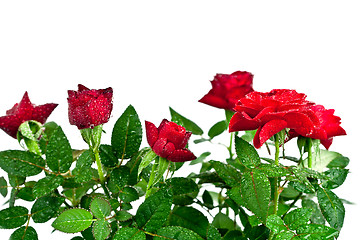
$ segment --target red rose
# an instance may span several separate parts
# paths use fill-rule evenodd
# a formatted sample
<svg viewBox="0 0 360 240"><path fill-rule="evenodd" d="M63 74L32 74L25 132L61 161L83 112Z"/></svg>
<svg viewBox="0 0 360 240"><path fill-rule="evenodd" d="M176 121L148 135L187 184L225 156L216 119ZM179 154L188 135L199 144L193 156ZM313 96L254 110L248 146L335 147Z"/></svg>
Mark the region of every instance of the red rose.
<svg viewBox="0 0 360 240"><path fill-rule="evenodd" d="M280 89L276 89L267 93L253 92L242 98L234 108L236 112L232 118L229 125L230 132L244 130L251 130L258 129L254 138L254 146L257 148L261 147L270 137L286 128L290 129L289 132L290 138L301 135L302 136L316 139L320 139L322 144L327 148L331 145L332 137L346 134L345 130L340 127L340 118L333 115L334 110L326 110L322 105L316 105L306 100L306 94L298 93L294 90Z"/></svg>
<svg viewBox="0 0 360 240"><path fill-rule="evenodd" d="M313 123L314 128L313 132L310 133L304 136L315 139L320 139L321 144L327 149L329 148L332 142L334 136L346 135L346 131L340 126L341 121L340 117L334 115L335 110L331 109L325 109L325 107L321 105L314 105L310 107L304 112L310 116ZM299 135L303 135L293 130L289 130L289 139L290 139Z"/></svg>
<svg viewBox="0 0 360 240"><path fill-rule="evenodd" d="M153 151L159 156L167 159L173 162L183 162L193 160L197 158L192 152L185 148L186 145L191 135L191 132L186 132L185 128L173 122L169 122L168 120L164 119L158 128L152 123L147 121L145 122L146 130L146 134L148 142Z"/></svg>
<svg viewBox="0 0 360 240"><path fill-rule="evenodd" d="M270 137L286 128L294 129L298 134L305 136L313 132L314 128L313 123L310 116L303 111L309 108L308 107L314 104L304 99L307 98L305 94L298 93L294 90L280 89L276 89L266 93L254 92L248 94L238 102L234 109L236 112L232 118L229 125L229 131L231 132L243 130L251 130L258 129L254 138L254 146L257 148L261 147Z"/></svg>
<svg viewBox="0 0 360 240"><path fill-rule="evenodd" d="M69 120L70 124L75 125L80 129L88 128L92 128L95 126L106 123L109 120L113 106L112 101L113 95L113 91L111 87L104 89L94 90L96 89L90 89L80 84L78 86L78 91L68 90L68 112Z"/></svg>
<svg viewBox="0 0 360 240"><path fill-rule="evenodd" d="M253 91L252 84L253 80L253 76L251 73L243 71L238 71L229 75L227 74L217 74L211 82L213 88L202 98L198 101L218 108L232 110L239 99L243 97L248 93Z"/></svg>
<svg viewBox="0 0 360 240"><path fill-rule="evenodd" d="M6 111L6 116L0 117L0 128L8 134L14 138L17 138L17 132L20 125L25 121L34 120L44 124L51 113L56 108L58 104L51 103L37 106L31 103L31 102L26 91L24 95L20 102L15 104L10 110Z"/></svg>

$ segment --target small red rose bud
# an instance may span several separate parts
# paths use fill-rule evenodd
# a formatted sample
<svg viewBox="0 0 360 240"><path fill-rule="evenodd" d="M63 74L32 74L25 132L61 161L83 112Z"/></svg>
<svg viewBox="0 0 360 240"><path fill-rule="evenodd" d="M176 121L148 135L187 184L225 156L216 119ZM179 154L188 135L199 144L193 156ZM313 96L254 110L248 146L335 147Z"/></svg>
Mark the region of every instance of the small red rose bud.
<svg viewBox="0 0 360 240"><path fill-rule="evenodd" d="M181 162L190 161L196 159L196 156L192 152L185 148L186 145L191 135L191 132L186 132L185 128L173 122L164 119L158 128L152 123L147 121L145 122L146 130L146 134L148 142L153 151L159 156L173 162Z"/></svg>
<svg viewBox="0 0 360 240"><path fill-rule="evenodd" d="M101 124L108 122L112 111L113 106L112 102L113 94L113 90L111 87L104 89L94 90L96 89L90 89L80 84L78 86L78 91L68 90L68 112L69 120L70 124L75 125L79 128L78 129L92 128Z"/></svg>

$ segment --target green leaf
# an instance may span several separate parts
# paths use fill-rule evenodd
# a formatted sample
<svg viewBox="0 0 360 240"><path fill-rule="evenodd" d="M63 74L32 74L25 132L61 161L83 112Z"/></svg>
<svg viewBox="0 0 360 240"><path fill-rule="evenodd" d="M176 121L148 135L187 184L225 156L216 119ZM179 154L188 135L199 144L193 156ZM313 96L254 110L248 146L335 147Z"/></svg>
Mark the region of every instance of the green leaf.
<svg viewBox="0 0 360 240"><path fill-rule="evenodd" d="M235 230L236 226L233 220L229 218L230 217L220 212L217 214L216 214L213 220L212 225L218 229L225 229L229 231L234 230Z"/></svg>
<svg viewBox="0 0 360 240"><path fill-rule="evenodd" d="M91 154L93 154L88 150L86 150L80 155L76 161L76 166L74 170L72 172L74 176L75 174L75 182L80 183L87 182L91 180L93 176L93 170L91 167L93 161L92 158Z"/></svg>
<svg viewBox="0 0 360 240"><path fill-rule="evenodd" d="M111 145L109 145L102 144L99 149L100 157L102 164L106 167L115 167L117 166L119 162L117 157L116 157L114 153Z"/></svg>
<svg viewBox="0 0 360 240"><path fill-rule="evenodd" d="M124 165L130 169L130 174L129 178L128 185L136 185L138 181L137 182L138 176L138 170L140 163L144 157L148 152L152 150L150 148L143 148Z"/></svg>
<svg viewBox="0 0 360 240"><path fill-rule="evenodd" d="M195 232L200 235L200 236L205 238L207 234L207 228L209 224L209 223L206 217L198 210L194 208L190 207L178 207L174 208L170 216L168 223L168 225L174 226L178 226L189 229Z"/></svg>
<svg viewBox="0 0 360 240"><path fill-rule="evenodd" d="M330 168L337 167L343 168L346 167L349 162L348 158L343 156L339 153L321 149L319 153L319 157L318 155L315 160L314 158L312 164L312 169L321 172L323 172L326 167ZM305 160L303 164L307 165L307 160Z"/></svg>
<svg viewBox="0 0 360 240"><path fill-rule="evenodd" d="M158 230L157 235L159 236L155 236L154 239L155 240L173 239L176 240L204 240L199 235L192 231L188 229L182 227L176 226L167 226L169 227L165 227Z"/></svg>
<svg viewBox="0 0 360 240"><path fill-rule="evenodd" d="M124 187L123 190L120 191L119 196L119 197L123 202L128 203L129 203L138 199L139 199L139 194L137 190L135 188L131 187Z"/></svg>
<svg viewBox="0 0 360 240"><path fill-rule="evenodd" d="M332 160L328 163L327 167L330 168L344 168L348 165L350 161L349 158L342 155L338 153L334 152L331 152L329 153L333 155L332 158Z"/></svg>
<svg viewBox="0 0 360 240"><path fill-rule="evenodd" d="M320 208L325 218L330 225L332 227L338 230L342 228L344 220L345 214L345 209L341 200L336 194L329 190L328 189L320 188L317 192L317 197Z"/></svg>
<svg viewBox="0 0 360 240"><path fill-rule="evenodd" d="M83 239L85 238L78 236L74 236L76 237L71 238L71 240L85 240L87 239Z"/></svg>
<svg viewBox="0 0 360 240"><path fill-rule="evenodd" d="M227 191L227 195L237 204L240 206L245 206L245 203L241 193L241 189L240 185L235 187L234 187Z"/></svg>
<svg viewBox="0 0 360 240"><path fill-rule="evenodd" d="M37 240L38 238L37 232L36 231L33 227L29 226L23 226L13 232L10 237L9 240Z"/></svg>
<svg viewBox="0 0 360 240"><path fill-rule="evenodd" d="M142 170L148 166L156 157L158 157L154 151L150 150L149 151L148 150L142 159L138 167L138 177L141 174Z"/></svg>
<svg viewBox="0 0 360 240"><path fill-rule="evenodd" d="M130 158L138 151L141 143L142 137L142 128L141 123L137 114L133 106L129 105L127 108L117 121L114 126L112 133L111 140L111 144L116 153L117 157L121 159L125 159Z"/></svg>
<svg viewBox="0 0 360 240"><path fill-rule="evenodd" d="M202 195L202 199L204 204L207 208L211 208L210 209L214 207L213 200L213 199L210 193L208 192L210 191L205 190Z"/></svg>
<svg viewBox="0 0 360 240"><path fill-rule="evenodd" d="M220 240L222 239L221 235L217 229L211 224L210 223L207 229L207 234L206 239L209 240Z"/></svg>
<svg viewBox="0 0 360 240"><path fill-rule="evenodd" d="M60 173L64 173L68 171L73 161L72 152L72 150L69 142L60 125L52 135L48 143L46 153L46 159L48 167L52 170L52 171Z"/></svg>
<svg viewBox="0 0 360 240"><path fill-rule="evenodd" d="M75 209L70 209L65 211L58 216L52 224L53 225L51 226L60 231L68 233L74 233L82 231L90 227L93 221L93 217L91 213L87 210L78 208L73 208Z"/></svg>
<svg viewBox="0 0 360 240"><path fill-rule="evenodd" d="M246 231L246 238L244 239L259 240L264 240L268 239L269 235L270 232L268 228L263 225L262 225L251 228L249 231Z"/></svg>
<svg viewBox="0 0 360 240"><path fill-rule="evenodd" d="M225 182L227 184L231 187L238 186L241 180L241 175L235 168L230 165L222 163L223 162L213 161L214 160L210 161L210 162L215 170L218 174Z"/></svg>
<svg viewBox="0 0 360 240"><path fill-rule="evenodd" d="M235 113L235 112L231 110L225 109L225 116L227 123L228 126L230 122L230 121L232 117Z"/></svg>
<svg viewBox="0 0 360 240"><path fill-rule="evenodd" d="M198 157L194 160L190 162L189 166L190 165L194 165L200 163L202 163L205 159L207 157L212 153L209 152L205 152L203 153Z"/></svg>
<svg viewBox="0 0 360 240"><path fill-rule="evenodd" d="M0 177L0 194L5 198L7 196L8 190L7 182L4 177Z"/></svg>
<svg viewBox="0 0 360 240"><path fill-rule="evenodd" d="M44 178L40 179L35 185L33 189L33 195L38 198L39 197L46 195L56 189L63 183L64 179L61 175L49 175Z"/></svg>
<svg viewBox="0 0 360 240"><path fill-rule="evenodd" d="M268 216L266 221L266 225L270 230L276 234L280 233L280 232L288 230L283 220L279 216L274 214L275 215L272 215Z"/></svg>
<svg viewBox="0 0 360 240"><path fill-rule="evenodd" d="M244 237L242 232L238 230L231 230L233 231L228 231L223 238L223 240L246 240L249 238Z"/></svg>
<svg viewBox="0 0 360 240"><path fill-rule="evenodd" d="M117 193L122 190L127 183L129 179L130 174L130 170L128 167L124 166L120 166L119 168L113 169L110 175L110 178L108 182L108 187L111 192L116 194Z"/></svg>
<svg viewBox="0 0 360 240"><path fill-rule="evenodd" d="M262 172L268 176L269 177L284 177L292 173L284 167L275 165L276 164L264 164L262 163L256 167L256 169Z"/></svg>
<svg viewBox="0 0 360 240"><path fill-rule="evenodd" d="M246 141L250 143L252 140L253 142L254 137L256 133L257 129L253 130L247 130L246 129L245 134L242 135L241 138Z"/></svg>
<svg viewBox="0 0 360 240"><path fill-rule="evenodd" d="M135 216L135 220L139 227L144 230L150 232L154 232L161 227L167 220L170 213L172 202L172 194L170 189L163 188L158 191L149 197L145 199L145 200L139 207L137 211Z"/></svg>
<svg viewBox="0 0 360 240"><path fill-rule="evenodd" d="M25 200L26 201L33 201L37 198L33 195L33 188L36 183L35 181L30 181L25 183L25 187L24 187L20 189L19 190L16 196L21 199Z"/></svg>
<svg viewBox="0 0 360 240"><path fill-rule="evenodd" d="M261 164L260 158L255 148L250 144L246 141L239 137L235 136L235 146L237 157L239 160L245 167L250 168L254 168Z"/></svg>
<svg viewBox="0 0 360 240"><path fill-rule="evenodd" d="M241 192L244 202L246 208L251 211L264 223L266 222L270 199L271 193L271 188L269 180L264 173L255 171L253 172L247 172L243 174L241 181Z"/></svg>
<svg viewBox="0 0 360 240"><path fill-rule="evenodd" d="M96 240L104 240L109 236L111 231L111 227L109 223L103 219L99 219L94 223L93 228L93 236L94 236Z"/></svg>
<svg viewBox="0 0 360 240"><path fill-rule="evenodd" d="M33 176L39 174L44 168L45 162L42 157L30 152L23 151L17 150L9 150L0 152L0 167L9 174L18 176L23 177Z"/></svg>
<svg viewBox="0 0 360 240"><path fill-rule="evenodd" d="M283 232L282 232L278 234L275 236L275 240L291 240L295 239L294 240L298 238L294 238L294 234L295 235L293 232L289 231L285 231Z"/></svg>
<svg viewBox="0 0 360 240"><path fill-rule="evenodd" d="M4 209L0 211L0 229L11 229L19 227L26 223L28 219L28 211L29 210L24 207L20 206L14 206L16 207L11 207Z"/></svg>
<svg viewBox="0 0 360 240"><path fill-rule="evenodd" d="M302 202L302 206L303 208L307 208L312 210L312 215L310 219L311 221L311 223L320 224L324 225L325 224L325 220L319 207L317 203L310 199L303 199Z"/></svg>
<svg viewBox="0 0 360 240"><path fill-rule="evenodd" d="M335 229L323 225L317 224L311 224L307 225L301 225L297 230L297 235L301 236L301 239L314 240L318 240L333 239L338 236L339 232Z"/></svg>
<svg viewBox="0 0 360 240"><path fill-rule="evenodd" d="M15 188L19 187L21 185L25 184L26 177L16 176L17 175L8 174L9 182L10 186L11 186Z"/></svg>
<svg viewBox="0 0 360 240"><path fill-rule="evenodd" d="M298 208L294 210L285 215L284 220L284 221L289 228L289 229L294 230L295 230L300 226L309 222L310 218L312 215L312 211L311 209L303 208Z"/></svg>
<svg viewBox="0 0 360 240"><path fill-rule="evenodd" d="M171 121L172 121L184 127L185 127L186 130L192 132L192 134L197 135L201 135L203 134L203 130L196 124L192 121L186 118L178 113L170 107L169 109L170 111L171 117Z"/></svg>
<svg viewBox="0 0 360 240"><path fill-rule="evenodd" d="M324 173L330 179L323 181L323 187L327 188L328 189L334 189L342 185L346 179L347 175L348 175L349 171L348 169L330 169Z"/></svg>
<svg viewBox="0 0 360 240"><path fill-rule="evenodd" d="M31 209L31 216L34 222L37 223L45 223L56 215L62 203L64 202L65 198L63 198L46 196L36 200L34 204Z"/></svg>
<svg viewBox="0 0 360 240"><path fill-rule="evenodd" d="M172 190L173 196L173 203L177 205L188 205L192 203L193 203L193 199L197 196L199 192L199 188L198 186L192 179L179 177L174 177L166 181L169 183Z"/></svg>
<svg viewBox="0 0 360 240"><path fill-rule="evenodd" d="M145 233L138 229L130 227L125 227L120 229L119 229L114 236L113 240L146 240L146 236Z"/></svg>
<svg viewBox="0 0 360 240"><path fill-rule="evenodd" d="M109 202L106 200L102 198L94 198L91 203L90 206L90 210L93 215L97 218L104 218L110 215L111 211L111 207Z"/></svg>
<svg viewBox="0 0 360 240"><path fill-rule="evenodd" d="M208 132L208 135L211 139L219 135L224 132L227 128L228 126L226 121L224 120L219 122L218 122L211 127Z"/></svg>
<svg viewBox="0 0 360 240"><path fill-rule="evenodd" d="M126 211L122 210L116 212L116 217L115 215L116 220L120 221L121 222L129 220L133 217L133 215Z"/></svg>

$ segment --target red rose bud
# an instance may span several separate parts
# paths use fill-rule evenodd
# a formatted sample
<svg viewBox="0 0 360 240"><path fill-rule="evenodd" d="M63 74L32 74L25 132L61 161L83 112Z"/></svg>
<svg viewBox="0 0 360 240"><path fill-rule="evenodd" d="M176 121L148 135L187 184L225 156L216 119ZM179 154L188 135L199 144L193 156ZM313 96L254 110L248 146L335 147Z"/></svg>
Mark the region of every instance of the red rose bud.
<svg viewBox="0 0 360 240"><path fill-rule="evenodd" d="M31 103L31 102L26 91L24 95L20 102L15 104L12 108L7 111L5 116L0 117L0 128L12 137L16 139L19 126L25 121L34 120L43 124L44 124L51 113L56 108L58 104L51 103L37 106Z"/></svg>
<svg viewBox="0 0 360 240"><path fill-rule="evenodd" d="M80 84L78 86L78 91L68 90L68 112L69 120L70 124L75 125L80 129L91 128L98 125L106 123L109 120L113 106L112 102L113 94L113 90L111 87L104 89L94 90L96 89L90 89Z"/></svg>
<svg viewBox="0 0 360 240"><path fill-rule="evenodd" d="M213 88L203 97L198 101L218 108L232 110L239 99L244 97L248 93L254 91L252 87L253 77L251 73L243 71L238 71L229 75L227 74L217 74L211 82Z"/></svg>
<svg viewBox="0 0 360 240"><path fill-rule="evenodd" d="M158 128L151 122L145 121L146 130L146 134L148 142L153 151L159 156L167 159L173 162L183 162L193 160L197 158L192 152L185 148L186 145L191 135L191 132L187 132L185 128L173 122L169 122L168 120L164 119Z"/></svg>

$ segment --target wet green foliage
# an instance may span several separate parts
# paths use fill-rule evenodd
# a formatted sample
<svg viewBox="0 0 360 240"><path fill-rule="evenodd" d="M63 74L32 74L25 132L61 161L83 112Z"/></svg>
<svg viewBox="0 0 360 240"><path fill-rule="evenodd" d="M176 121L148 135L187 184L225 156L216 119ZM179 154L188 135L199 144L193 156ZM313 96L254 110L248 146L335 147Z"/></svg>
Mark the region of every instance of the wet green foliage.
<svg viewBox="0 0 360 240"><path fill-rule="evenodd" d="M67 233L80 233L71 239L159 240L166 239L187 240L215 240L290 239L294 240L307 239L337 239L344 223L345 211L343 200L334 193L333 189L341 187L349 173L347 166L350 160L338 153L317 148L313 150L312 168L307 167L308 160L306 151L308 140L304 139L298 141L300 157L287 156L283 150L278 163L273 156L262 158L251 143L255 131L231 134L231 145L226 148L229 154L222 159L212 159L212 149L196 154L199 158L189 163L174 163L158 156L148 147L140 148L144 130L134 107L130 105L118 119L111 133L111 144L104 144L100 142L102 127L82 131L82 135L89 145L89 149L74 150L60 126L54 123L43 124L43 138L36 138L23 128L23 134L27 139L30 149L18 150L8 150L0 152L0 167L9 174L0 178L0 195L9 198L9 205L0 210L0 228L15 230L9 239L37 239L36 225L32 226L32 222L41 223L52 221L52 228ZM227 130L231 112L226 112L227 118L214 124L203 137L204 131L196 124L170 107L171 120L193 132L195 144L213 144L219 135L230 135ZM199 173L192 170L180 176L173 176L183 165L200 167ZM32 203L31 209L16 205L18 198ZM273 149L274 141L268 141L268 148ZM37 180L29 177L36 176Z"/></svg>

